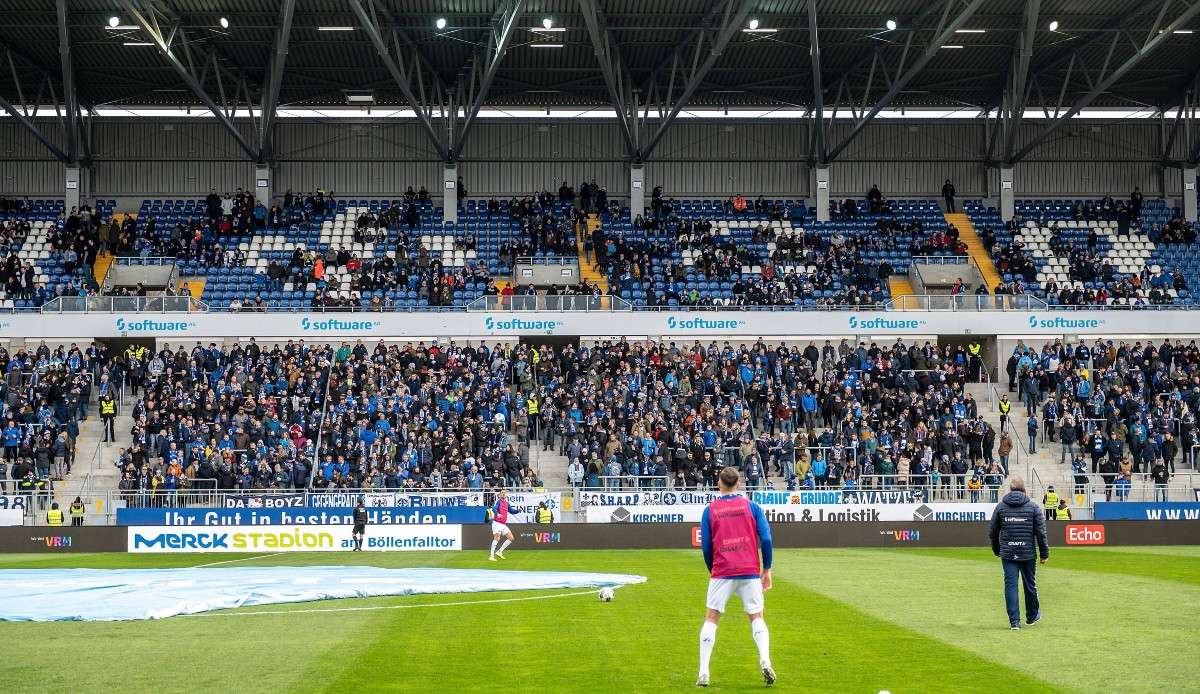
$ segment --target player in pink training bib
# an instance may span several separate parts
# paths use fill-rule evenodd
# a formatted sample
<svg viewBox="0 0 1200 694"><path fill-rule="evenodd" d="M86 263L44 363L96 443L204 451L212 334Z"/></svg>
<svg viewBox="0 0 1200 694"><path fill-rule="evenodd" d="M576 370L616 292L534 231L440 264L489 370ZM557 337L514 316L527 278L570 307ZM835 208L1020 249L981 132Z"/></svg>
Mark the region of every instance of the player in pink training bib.
<svg viewBox="0 0 1200 694"><path fill-rule="evenodd" d="M513 542L513 535L507 524L510 508L505 489L501 489L498 493L496 501L492 509L492 532L493 536L489 556L490 561L504 558L504 551ZM502 534L506 539L497 551L497 545Z"/></svg>
<svg viewBox="0 0 1200 694"><path fill-rule="evenodd" d="M763 617L764 609L763 592L771 588L772 542L770 528L762 508L737 492L739 473L735 467L725 467L719 475L718 486L722 494L705 509L701 522L701 545L704 559L711 575L706 600L707 614L700 633L700 664L697 686L708 687L710 680L709 666L718 624L730 596L737 594L750 620L752 637L758 649L759 663L764 681L768 685L774 684L776 680L769 653L769 633Z"/></svg>

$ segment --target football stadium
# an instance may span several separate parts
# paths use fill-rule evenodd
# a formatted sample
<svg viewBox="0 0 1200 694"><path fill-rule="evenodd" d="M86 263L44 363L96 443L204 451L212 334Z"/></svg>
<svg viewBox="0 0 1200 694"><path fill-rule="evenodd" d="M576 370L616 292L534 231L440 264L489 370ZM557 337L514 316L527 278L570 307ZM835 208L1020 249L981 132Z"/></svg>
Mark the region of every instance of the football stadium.
<svg viewBox="0 0 1200 694"><path fill-rule="evenodd" d="M0 639L6 692L753 692L1200 692L1195 642L1200 616L1200 242L1196 235L1200 154L1200 0L0 0Z"/></svg>

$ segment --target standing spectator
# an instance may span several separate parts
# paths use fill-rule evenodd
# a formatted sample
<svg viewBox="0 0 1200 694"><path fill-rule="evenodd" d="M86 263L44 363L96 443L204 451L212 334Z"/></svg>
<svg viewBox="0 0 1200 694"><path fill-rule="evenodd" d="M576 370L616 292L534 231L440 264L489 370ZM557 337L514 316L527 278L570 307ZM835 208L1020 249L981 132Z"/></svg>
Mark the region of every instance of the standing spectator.
<svg viewBox="0 0 1200 694"><path fill-rule="evenodd" d="M1031 455L1037 453L1036 446L1037 438L1039 427L1039 423L1036 414L1031 413L1027 420L1027 429L1029 440L1029 452Z"/></svg>
<svg viewBox="0 0 1200 694"><path fill-rule="evenodd" d="M1151 477L1153 481L1155 489L1155 501L1160 502L1165 502L1168 500L1169 482L1171 474L1168 470L1164 461L1160 458L1155 461L1151 473Z"/></svg>
<svg viewBox="0 0 1200 694"><path fill-rule="evenodd" d="M956 190L950 179L946 179L942 189L942 195L945 202L946 210L949 213L956 213L955 200Z"/></svg>

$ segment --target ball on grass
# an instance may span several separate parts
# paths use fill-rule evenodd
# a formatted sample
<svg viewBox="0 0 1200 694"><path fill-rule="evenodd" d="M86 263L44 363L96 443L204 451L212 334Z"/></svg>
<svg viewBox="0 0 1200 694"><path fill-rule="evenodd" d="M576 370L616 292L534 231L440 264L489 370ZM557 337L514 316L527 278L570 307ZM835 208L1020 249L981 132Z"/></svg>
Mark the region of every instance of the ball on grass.
<svg viewBox="0 0 1200 694"><path fill-rule="evenodd" d="M600 602L611 602L614 597L614 592L612 588L608 587L604 587L599 590L598 595Z"/></svg>

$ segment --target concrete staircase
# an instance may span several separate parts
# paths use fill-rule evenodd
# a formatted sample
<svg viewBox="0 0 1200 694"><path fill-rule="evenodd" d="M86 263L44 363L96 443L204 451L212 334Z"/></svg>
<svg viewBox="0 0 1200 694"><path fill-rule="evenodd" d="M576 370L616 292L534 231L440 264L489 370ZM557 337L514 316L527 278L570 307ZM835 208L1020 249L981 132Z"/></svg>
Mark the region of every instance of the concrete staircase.
<svg viewBox="0 0 1200 694"><path fill-rule="evenodd" d="M93 274L97 283L103 285L104 280L114 260L113 254L104 253L97 255L93 268Z"/></svg>
<svg viewBox="0 0 1200 694"><path fill-rule="evenodd" d="M907 276L903 275L893 275L888 278L889 292L893 303L893 307L897 310L919 310L923 307L918 306L907 298L915 295L915 290Z"/></svg>
<svg viewBox="0 0 1200 694"><path fill-rule="evenodd" d="M945 219L959 231L960 240L966 245L970 256L975 262L981 272L990 294L1001 281L1000 276L992 260L989 256L980 237L974 227L967 213L944 213Z"/></svg>
<svg viewBox="0 0 1200 694"><path fill-rule="evenodd" d="M129 415L117 415L114 425L117 442L103 443L103 428L99 416L93 412L88 419L79 423L79 435L76 440L76 457L71 473L62 481L55 485L54 497L62 509L67 509L76 496L81 496L88 510L84 523L93 524L106 522L101 516L113 512L107 507L108 493L117 488L121 475L114 465L119 449L130 445L133 420Z"/></svg>
<svg viewBox="0 0 1200 694"><path fill-rule="evenodd" d="M577 234L577 250L579 259L580 275L581 280L599 287L602 294L609 295L609 286L606 276L585 250L585 237L589 238L594 231L602 225L598 214L588 214L587 219L586 230L581 234Z"/></svg>

